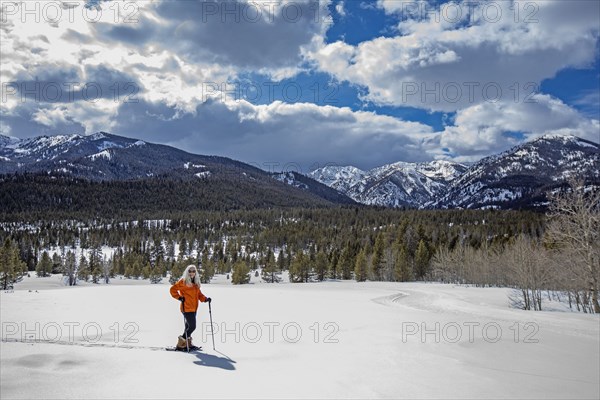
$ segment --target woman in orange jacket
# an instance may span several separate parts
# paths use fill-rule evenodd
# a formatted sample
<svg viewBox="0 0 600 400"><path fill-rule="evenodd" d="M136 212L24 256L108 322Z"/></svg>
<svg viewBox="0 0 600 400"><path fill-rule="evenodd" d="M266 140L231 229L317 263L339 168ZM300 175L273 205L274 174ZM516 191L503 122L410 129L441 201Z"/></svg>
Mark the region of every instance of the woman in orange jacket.
<svg viewBox="0 0 600 400"><path fill-rule="evenodd" d="M196 266L192 264L187 266L180 280L170 287L170 295L181 302L180 309L184 316L185 321L184 334L178 337L177 349L193 348L191 335L196 328L196 317L199 301L211 303L211 298L204 295L200 289L200 280Z"/></svg>

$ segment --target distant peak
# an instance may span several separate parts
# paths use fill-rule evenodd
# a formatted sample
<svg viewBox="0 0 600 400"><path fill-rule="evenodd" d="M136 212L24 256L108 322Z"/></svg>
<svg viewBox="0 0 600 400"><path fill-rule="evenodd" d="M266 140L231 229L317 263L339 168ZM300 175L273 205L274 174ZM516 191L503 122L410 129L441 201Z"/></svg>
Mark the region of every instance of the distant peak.
<svg viewBox="0 0 600 400"><path fill-rule="evenodd" d="M0 147L3 147L20 142L20 139L13 137L5 135L0 134Z"/></svg>
<svg viewBox="0 0 600 400"><path fill-rule="evenodd" d="M525 145L530 143L534 144L542 141L551 142L559 142L563 144L572 143L587 147L598 147L599 145L598 143L588 140L579 137L574 135L550 134L546 134L528 143L524 143Z"/></svg>
<svg viewBox="0 0 600 400"><path fill-rule="evenodd" d="M90 139L91 140L99 140L106 139L108 134L109 133L103 132L101 131L88 136Z"/></svg>
<svg viewBox="0 0 600 400"><path fill-rule="evenodd" d="M552 134L545 134L538 139L541 139L550 140L554 139L567 140L580 139L576 136L572 135Z"/></svg>

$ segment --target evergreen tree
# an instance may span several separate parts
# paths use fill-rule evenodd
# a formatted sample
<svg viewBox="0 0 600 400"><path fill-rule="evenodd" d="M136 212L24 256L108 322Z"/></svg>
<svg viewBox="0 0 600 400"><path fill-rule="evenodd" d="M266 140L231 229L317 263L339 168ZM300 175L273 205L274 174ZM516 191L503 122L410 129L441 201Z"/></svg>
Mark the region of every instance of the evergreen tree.
<svg viewBox="0 0 600 400"><path fill-rule="evenodd" d="M186 266L189 264L188 260L182 259L180 259L176 262L175 262L171 270L169 281L171 284L175 284L181 277L184 271Z"/></svg>
<svg viewBox="0 0 600 400"><path fill-rule="evenodd" d="M182 259L187 257L188 253L187 240L184 238L183 237L179 243L179 250L178 259Z"/></svg>
<svg viewBox="0 0 600 400"><path fill-rule="evenodd" d="M235 284L246 284L250 282L250 268L244 261L240 260L233 266L232 283Z"/></svg>
<svg viewBox="0 0 600 400"><path fill-rule="evenodd" d="M110 283L110 278L114 278L115 274L114 273L115 269L114 264L114 256L110 260L106 260L106 257L103 257L102 264L101 262L102 268L102 273L101 277L104 281L105 285L106 284Z"/></svg>
<svg viewBox="0 0 600 400"><path fill-rule="evenodd" d="M310 262L309 256L305 255L303 251L298 251L295 256L292 262L290 267L289 276L290 282L296 283L303 282L309 282L311 277Z"/></svg>
<svg viewBox="0 0 600 400"><path fill-rule="evenodd" d="M147 262L142 269L142 278L145 279L149 279L152 272L152 268L150 262Z"/></svg>
<svg viewBox="0 0 600 400"><path fill-rule="evenodd" d="M298 283L303 282L303 275L302 271L303 271L305 261L304 260L304 255L302 251L298 251L292 260L289 271L289 281L293 283Z"/></svg>
<svg viewBox="0 0 600 400"><path fill-rule="evenodd" d="M112 273L115 274L120 275L124 275L125 271L125 266L123 249L121 248L120 248L114 253L113 258L113 266Z"/></svg>
<svg viewBox="0 0 600 400"><path fill-rule="evenodd" d="M289 270L291 266L292 258L292 252L290 247L287 247L287 249L285 259L285 267L281 270Z"/></svg>
<svg viewBox="0 0 600 400"><path fill-rule="evenodd" d="M148 264L149 267L148 276L150 283L155 284L159 284L162 279L164 271L163 270L163 264L162 262L158 262L153 268L151 264Z"/></svg>
<svg viewBox="0 0 600 400"><path fill-rule="evenodd" d="M353 251L350 242L343 250L339 259L337 268L340 273L341 271L341 278L347 280L352 279L352 275L356 263L356 259L353 255Z"/></svg>
<svg viewBox="0 0 600 400"><path fill-rule="evenodd" d="M354 272L355 278L357 282L361 282L366 281L367 277L367 259L364 248L359 253L356 259L355 267Z"/></svg>
<svg viewBox="0 0 600 400"><path fill-rule="evenodd" d="M315 264L315 268L316 278L319 281L323 281L327 272L328 266L328 261L327 256L323 250L321 250L316 254L314 266Z"/></svg>
<svg viewBox="0 0 600 400"><path fill-rule="evenodd" d="M283 271L287 269L286 257L285 257L283 249L281 249L278 255L277 262L278 266L280 271Z"/></svg>
<svg viewBox="0 0 600 400"><path fill-rule="evenodd" d="M278 264L275 262L274 255L269 248L266 254L262 271L262 280L269 283L279 283L281 280L280 272L278 268Z"/></svg>
<svg viewBox="0 0 600 400"><path fill-rule="evenodd" d="M62 260L61 256L57 253L53 253L55 254L52 256L51 267L51 273L54 274L60 273L61 268L62 264Z"/></svg>
<svg viewBox="0 0 600 400"><path fill-rule="evenodd" d="M218 273L222 274L231 272L228 268L224 260L222 259L218 259L217 264L217 269Z"/></svg>
<svg viewBox="0 0 600 400"><path fill-rule="evenodd" d="M334 248L332 252L330 261L328 274L331 279L339 279L339 275L337 267L338 267L339 257L339 252L337 248Z"/></svg>
<svg viewBox="0 0 600 400"><path fill-rule="evenodd" d="M202 255L202 261L200 265L199 275L202 283L209 283L214 275L214 268L213 263L208 256L208 252L204 252Z"/></svg>
<svg viewBox="0 0 600 400"><path fill-rule="evenodd" d="M424 241L425 240L420 240L415 255L415 264L416 274L418 279L423 279L428 272L429 268L430 259L431 257L428 249Z"/></svg>
<svg viewBox="0 0 600 400"><path fill-rule="evenodd" d="M95 242L89 252L89 271L91 275L93 283L99 283L99 281L103 271L103 264L102 266L103 257L102 250L99 242Z"/></svg>
<svg viewBox="0 0 600 400"><path fill-rule="evenodd" d="M96 284L99 283L102 276L104 267L103 264L103 260L98 260L93 263L93 267L90 267L91 277L92 282Z"/></svg>
<svg viewBox="0 0 600 400"><path fill-rule="evenodd" d="M15 265L15 250L10 239L6 238L3 246L0 250L0 281L3 290L12 289L17 279L19 269L17 265Z"/></svg>
<svg viewBox="0 0 600 400"><path fill-rule="evenodd" d="M412 273L411 262L410 257L406 248L403 244L397 245L394 270L394 279L399 282L408 281L412 280Z"/></svg>
<svg viewBox="0 0 600 400"><path fill-rule="evenodd" d="M73 251L70 250L66 252L63 268L63 274L66 278L66 281L69 286L72 286L76 284L76 275L77 265L76 256Z"/></svg>
<svg viewBox="0 0 600 400"><path fill-rule="evenodd" d="M166 259L170 261L173 261L175 258L175 242L172 240L168 240L166 243Z"/></svg>
<svg viewBox="0 0 600 400"><path fill-rule="evenodd" d="M139 256L135 257L131 266L131 276L135 279L139 279L139 278L142 274L143 257L141 255L137 255Z"/></svg>
<svg viewBox="0 0 600 400"><path fill-rule="evenodd" d="M52 260L49 255L47 251L43 251L41 258L36 267L36 272L38 277L46 277L50 275L50 272L52 268Z"/></svg>
<svg viewBox="0 0 600 400"><path fill-rule="evenodd" d="M165 258L165 252L161 241L157 237L151 243L149 254L149 259L152 266L156 266L160 263L164 262Z"/></svg>
<svg viewBox="0 0 600 400"><path fill-rule="evenodd" d="M371 267L373 279L378 281L382 280L382 272L384 261L385 240L382 232L379 232L375 241L371 263Z"/></svg>
<svg viewBox="0 0 600 400"><path fill-rule="evenodd" d="M87 282L89 278L89 266L88 261L83 252L84 251L82 251L77 272L77 278L80 280L86 281Z"/></svg>

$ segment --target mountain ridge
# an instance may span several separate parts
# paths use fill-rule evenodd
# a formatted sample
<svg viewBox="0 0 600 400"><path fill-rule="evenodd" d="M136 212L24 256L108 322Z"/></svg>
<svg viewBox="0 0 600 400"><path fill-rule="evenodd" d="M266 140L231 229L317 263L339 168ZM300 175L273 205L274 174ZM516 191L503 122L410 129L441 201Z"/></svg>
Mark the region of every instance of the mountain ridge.
<svg viewBox="0 0 600 400"><path fill-rule="evenodd" d="M438 208L533 208L545 205L547 192L564 184L570 178L582 178L600 185L600 161L599 144L570 135L546 135L532 141L521 144L503 152L483 158L471 166L442 160L423 163L410 163L398 162L363 171L353 166L329 166L313 171L309 175L315 179L329 185L361 203L391 207Z"/></svg>
<svg viewBox="0 0 600 400"><path fill-rule="evenodd" d="M99 132L89 136L73 135L41 136L22 140L0 135L0 174L24 173L43 173L87 179L93 181L134 180L153 178L204 181L208 179L231 183L239 178L249 184L261 182L262 188L280 184L292 191L294 196L301 196L300 192L309 193L315 200L333 204L361 204L389 207L430 208L528 208L544 205L546 193L562 185L570 178L582 178L600 186L600 145L575 136L546 135L503 152L485 157L470 166L446 160L416 163L398 162L384 165L365 171L352 166L326 166L304 175L293 172L269 173L250 165L224 157L193 154L170 146L150 143L105 132Z"/></svg>
<svg viewBox="0 0 600 400"><path fill-rule="evenodd" d="M290 186L275 179L268 173L251 165L224 157L197 155L169 146L152 143L102 132L90 136L72 135L47 136L18 140L0 136L0 195L13 212L22 212L31 209L68 211L64 205L78 203L79 209L88 209L79 199L84 198L96 208L106 208L99 199L87 196L80 181L90 182L87 186L101 200L131 209L146 209L151 205L152 211L158 211L161 205L156 203L155 199L183 210L206 209L226 209L262 207L325 207L342 204L356 204L351 199L326 186L314 181L305 188ZM142 190L145 196L135 195L132 190ZM108 187L116 193L105 193ZM131 205L123 199L131 198Z"/></svg>
<svg viewBox="0 0 600 400"><path fill-rule="evenodd" d="M459 176L468 169L465 165L448 161L438 160L432 162L416 163L399 162L388 164L365 171L351 166L338 167L330 166L315 170L309 174L313 179L329 185L347 195L358 202L370 205L400 207L418 207L443 191L448 182Z"/></svg>

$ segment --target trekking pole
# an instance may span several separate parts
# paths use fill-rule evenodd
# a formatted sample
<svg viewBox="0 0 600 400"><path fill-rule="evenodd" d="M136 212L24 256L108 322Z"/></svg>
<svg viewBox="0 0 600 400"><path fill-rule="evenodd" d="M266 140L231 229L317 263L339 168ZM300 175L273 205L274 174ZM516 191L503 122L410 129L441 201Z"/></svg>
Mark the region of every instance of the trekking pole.
<svg viewBox="0 0 600 400"><path fill-rule="evenodd" d="M211 306L211 302L209 302L209 312L211 328L211 333L213 346L213 350L217 350L215 349L214 338L213 326L212 317Z"/></svg>

